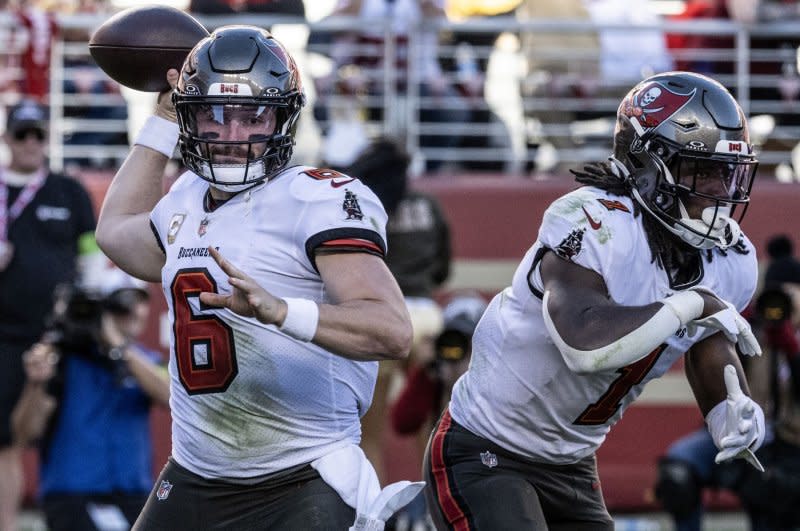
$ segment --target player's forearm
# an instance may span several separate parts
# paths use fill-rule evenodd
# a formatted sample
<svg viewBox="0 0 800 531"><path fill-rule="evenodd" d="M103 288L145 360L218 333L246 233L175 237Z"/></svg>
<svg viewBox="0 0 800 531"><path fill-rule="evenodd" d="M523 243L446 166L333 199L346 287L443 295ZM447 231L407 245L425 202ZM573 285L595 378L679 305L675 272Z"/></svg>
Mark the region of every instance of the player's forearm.
<svg viewBox="0 0 800 531"><path fill-rule="evenodd" d="M162 195L162 178L167 161L167 157L146 147L136 145L116 175L106 196L101 210L95 235L97 243L104 253L120 267L130 274L148 281L160 281L160 272L164 257L150 228L149 214Z"/></svg>
<svg viewBox="0 0 800 531"><path fill-rule="evenodd" d="M101 221L121 216L127 216L150 212L163 195L162 180L168 160L166 156L150 148L135 144L115 176L105 198L100 216Z"/></svg>
<svg viewBox="0 0 800 531"><path fill-rule="evenodd" d="M750 395L746 380L743 376L743 370L735 350L734 344L727 339L723 334L714 334L693 346L690 352L685 356L685 372L699 407L705 417L711 409L725 399L727 395L723 376L725 365L732 364L737 370L743 383L742 389L746 395Z"/></svg>
<svg viewBox="0 0 800 531"><path fill-rule="evenodd" d="M319 323L313 342L333 352L350 359L365 361L369 360L402 359L407 356L411 346L412 332L410 321L405 306L396 307L381 301L350 301L340 305L319 305Z"/></svg>

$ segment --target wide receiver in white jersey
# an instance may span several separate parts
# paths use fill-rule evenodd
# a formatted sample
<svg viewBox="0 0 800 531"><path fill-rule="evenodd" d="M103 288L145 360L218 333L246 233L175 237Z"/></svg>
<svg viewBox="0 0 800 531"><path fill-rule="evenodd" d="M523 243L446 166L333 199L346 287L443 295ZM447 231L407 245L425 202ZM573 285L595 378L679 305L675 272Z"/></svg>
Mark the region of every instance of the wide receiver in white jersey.
<svg viewBox="0 0 800 531"><path fill-rule="evenodd" d="M604 503L597 476L595 453L610 429L649 381L660 376L685 353L687 377L719 449L718 461L741 457L760 467L752 453L764 439L763 411L750 399L735 347L748 356L761 352L747 324L737 312L747 305L757 285L757 263L754 249L733 218L734 207L741 214L746 207L756 167L743 112L725 87L706 77L679 71L651 76L632 89L618 108L613 157L606 163L591 165L575 175L584 186L554 201L546 211L536 240L519 265L511 286L495 296L475 331L470 369L455 385L452 398L429 442L425 460L426 494L438 529L512 529L613 530L613 524Z"/></svg>
<svg viewBox="0 0 800 531"><path fill-rule="evenodd" d="M403 358L410 348L411 328L401 292L384 262L386 213L374 194L358 180L333 171L287 166L291 156L296 122L305 101L298 70L288 52L263 29L244 26L223 27L195 46L179 73L172 69L166 76L175 90L162 96L155 115L149 119L114 180L103 205L97 242L121 268L143 279L162 282L168 304L171 339L170 373L171 379L172 453L133 529L336 530L374 525L421 488L421 484L394 486L396 496L381 496L374 471L359 448L360 418L370 406L379 360ZM178 139L183 160L188 169L162 198L161 177Z"/></svg>

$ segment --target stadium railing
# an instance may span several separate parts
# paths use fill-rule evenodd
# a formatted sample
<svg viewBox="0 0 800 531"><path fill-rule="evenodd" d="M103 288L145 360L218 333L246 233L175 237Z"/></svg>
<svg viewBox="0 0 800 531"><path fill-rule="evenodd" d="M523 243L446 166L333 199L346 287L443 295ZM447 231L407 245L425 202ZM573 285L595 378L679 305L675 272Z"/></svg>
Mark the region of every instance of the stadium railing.
<svg viewBox="0 0 800 531"><path fill-rule="evenodd" d="M336 17L309 24L294 18L250 14L246 16L198 17L208 28L236 22L272 27L278 36L285 35L304 75L310 105L302 121L307 146L297 151L303 162L318 164L324 159L326 135L338 121L356 122L365 139L381 134L401 135L411 152L423 160L436 160L461 171L479 169L516 174L551 170L561 164L575 165L608 156L614 115L622 94L639 79L603 77L596 67L603 57L603 46L579 49L559 45L557 37L545 45L525 46L529 36L606 35L630 35L632 53L636 45L636 32L711 36L731 39L731 47L670 50L673 59L715 64L720 68L715 77L734 92L746 113L754 118L752 130L765 169L792 163L792 151L800 136L799 81L794 48L756 49L750 47L752 39L796 38L797 25L790 22L746 26L726 20L665 21L650 26L603 25L583 20L520 20L504 17L463 21L429 20L409 29L407 62L399 69L393 60L374 68L363 64L393 55L398 45L394 39L353 45L348 52L361 59L336 65L330 58L338 35L370 29L387 38L393 35L392 21ZM52 50L50 103L53 123L50 153L53 168L60 169L75 159L83 164L118 163L127 153L127 120L118 118L89 118L73 112L81 108L113 108L127 105L120 93L79 94L64 92L65 83L76 79L91 61L86 42L55 41ZM465 54L474 66L488 61L484 98L422 96L420 89L420 60L433 51L443 68L441 79L455 85L463 81ZM57 19L61 27L91 33L108 15L59 15ZM467 106L474 115L461 123L421 121L420 110L459 110ZM105 133L123 141L81 144L70 142L76 133ZM313 81L327 78L335 80L323 107ZM566 65L558 76L526 65L555 63ZM7 34L15 19L8 11L0 14L0 38ZM0 60L12 58L21 51L12 47L0 50ZM436 147L437 140L459 138L459 146ZM8 90L2 94L2 103L12 103L20 95ZM432 46L424 35L433 31L441 37L438 46ZM751 72L751 62L757 62L772 73ZM3 74L13 79L24 74L13 66ZM501 37L488 46L486 35ZM784 97L761 97L769 90ZM642 76L651 73L643 63Z"/></svg>

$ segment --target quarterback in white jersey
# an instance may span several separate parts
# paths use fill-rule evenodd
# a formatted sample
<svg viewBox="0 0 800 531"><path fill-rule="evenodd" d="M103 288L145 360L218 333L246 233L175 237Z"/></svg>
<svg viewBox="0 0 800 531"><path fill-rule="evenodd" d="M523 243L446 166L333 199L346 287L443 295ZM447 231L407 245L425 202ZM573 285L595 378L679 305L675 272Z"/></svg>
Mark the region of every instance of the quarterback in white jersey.
<svg viewBox="0 0 800 531"><path fill-rule="evenodd" d="M289 167L297 118L305 101L298 70L290 55L267 31L246 25L222 27L194 47L180 71L166 73L173 90L162 97L112 184L102 210L98 242L120 267L145 280L161 281L168 305L171 357L172 456L161 473L134 527L137 531L175 529L266 530L326 530L374 527L421 489L422 483L396 485L383 496L376 474L360 449L360 418L370 406L379 360L404 358L411 345L411 325L399 287L384 262L386 213L376 196L358 180L335 171L301 166ZM163 196L160 180L177 141L187 170Z"/></svg>
<svg viewBox="0 0 800 531"><path fill-rule="evenodd" d="M297 341L273 324L263 324L253 317L242 317L225 308L204 308L198 297L200 292L232 293L228 278L210 255L207 247L212 246L270 293L331 304L333 299L316 269L315 251L353 251L384 255L386 214L374 194L357 180L332 171L291 166L269 180L235 196L215 211L195 208L203 204L209 185L190 171L183 175L152 211L151 219L167 258L161 274L168 307L172 352L169 367L172 383L172 456L179 464L204 477L258 477L314 460L343 445L359 443L360 435L359 419L369 407L377 371L377 362L360 362L338 356L313 343Z"/></svg>
<svg viewBox="0 0 800 531"><path fill-rule="evenodd" d="M717 462L739 457L761 467L753 454L764 438L763 412L749 397L735 347L744 355L760 354L760 348L739 311L747 305L757 286L757 262L754 247L741 231L732 211L746 209L756 166L743 113L726 89L708 77L673 71L648 78L632 89L620 105L613 158L575 173L582 187L554 201L544 214L537 239L518 266L511 285L494 298L475 330L470 368L456 383L451 401L429 443L425 464L428 497L438 529L614 529L599 490L594 455L609 431L650 380L663 375L676 360L686 353L687 376L719 450Z"/></svg>

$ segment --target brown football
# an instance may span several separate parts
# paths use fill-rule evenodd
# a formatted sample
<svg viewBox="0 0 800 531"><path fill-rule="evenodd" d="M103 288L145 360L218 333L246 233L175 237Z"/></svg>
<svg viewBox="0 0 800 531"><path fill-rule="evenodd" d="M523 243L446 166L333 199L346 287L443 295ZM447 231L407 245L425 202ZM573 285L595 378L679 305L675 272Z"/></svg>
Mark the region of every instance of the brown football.
<svg viewBox="0 0 800 531"><path fill-rule="evenodd" d="M110 77L122 85L139 91L158 92L167 89L166 73L169 68L180 69L188 53L198 42L209 34L202 24L185 12L172 7L156 5L150 5L126 9L116 14L103 23L92 35L89 42L90 53L98 66Z"/></svg>

